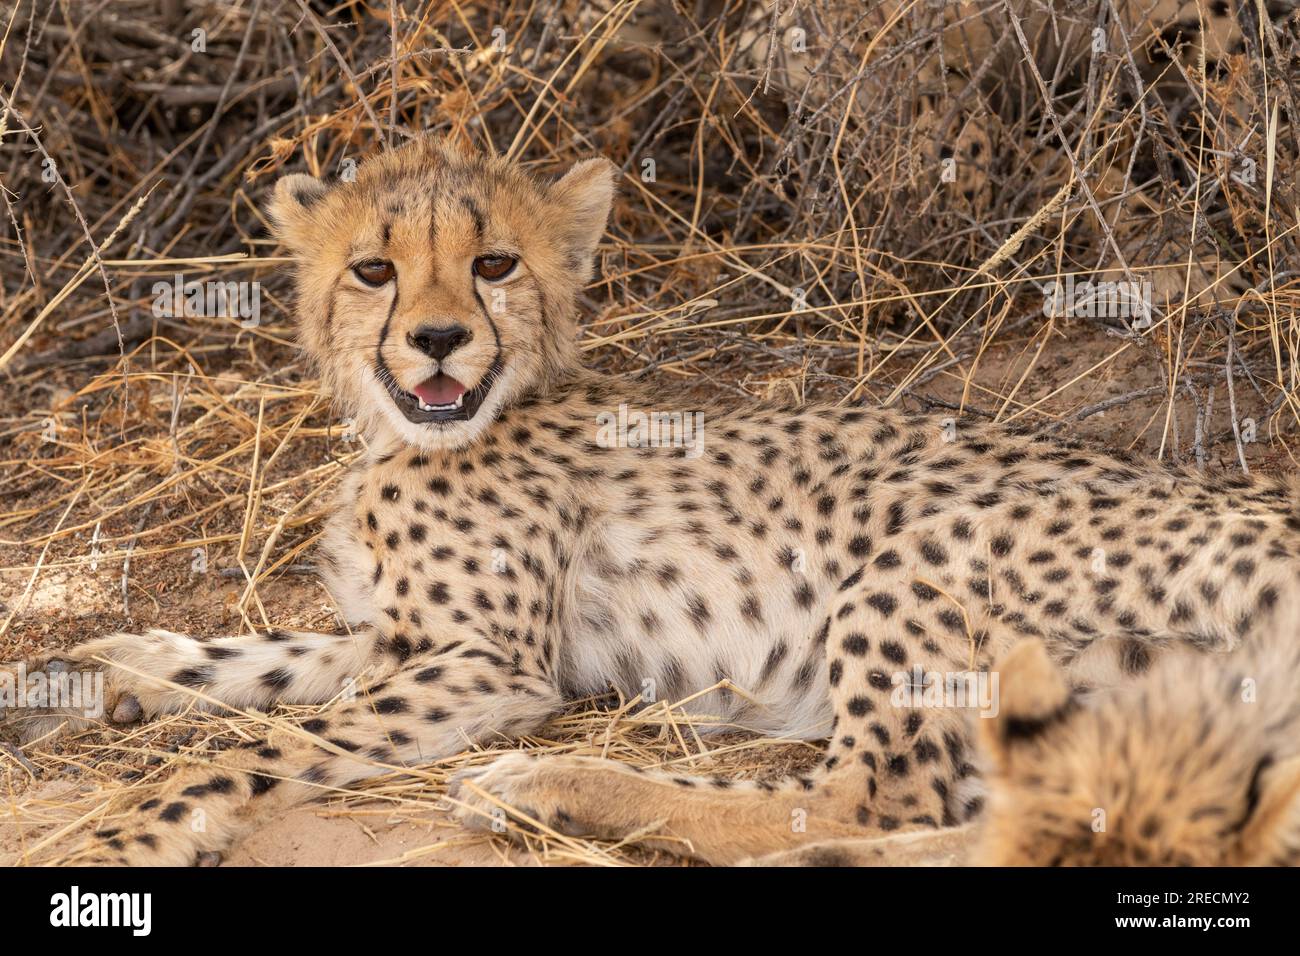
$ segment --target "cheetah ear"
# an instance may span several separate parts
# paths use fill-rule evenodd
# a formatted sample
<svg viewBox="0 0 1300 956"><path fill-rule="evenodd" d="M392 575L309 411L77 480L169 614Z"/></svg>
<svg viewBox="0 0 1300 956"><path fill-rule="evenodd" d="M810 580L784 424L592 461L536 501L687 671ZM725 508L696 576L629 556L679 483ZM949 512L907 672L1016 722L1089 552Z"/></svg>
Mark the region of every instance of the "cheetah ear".
<svg viewBox="0 0 1300 956"><path fill-rule="evenodd" d="M1286 847L1300 832L1300 756L1292 756L1270 767L1264 766L1257 770L1258 799L1241 832L1241 847L1242 857L1237 865L1268 865L1276 850Z"/></svg>
<svg viewBox="0 0 1300 956"><path fill-rule="evenodd" d="M304 174L289 174L277 181L267 209L274 236L291 249L297 250L304 246L312 223L312 210L326 195L328 187L317 178Z"/></svg>
<svg viewBox="0 0 1300 956"><path fill-rule="evenodd" d="M614 164L605 158L592 158L575 163L567 173L549 187L548 194L558 211L560 226L567 253L585 265L589 263L596 246L603 235L616 189L618 171Z"/></svg>
<svg viewBox="0 0 1300 956"><path fill-rule="evenodd" d="M1003 658L995 670L998 682L998 710L994 717L978 719L979 733L985 751L998 767L1005 770L1012 750L1018 743L1035 738L1068 713L1074 703L1070 688L1041 641L1028 639L1015 645Z"/></svg>

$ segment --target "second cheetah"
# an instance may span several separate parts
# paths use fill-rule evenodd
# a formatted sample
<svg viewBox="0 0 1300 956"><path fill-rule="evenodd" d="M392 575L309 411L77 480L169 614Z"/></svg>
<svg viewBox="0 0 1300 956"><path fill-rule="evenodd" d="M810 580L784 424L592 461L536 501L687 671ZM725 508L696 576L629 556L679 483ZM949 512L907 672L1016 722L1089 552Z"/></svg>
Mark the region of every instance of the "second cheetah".
<svg viewBox="0 0 1300 956"><path fill-rule="evenodd" d="M772 854L755 862L771 866L1017 865L1022 866L1293 866L1300 863L1300 648L1295 621L1276 628L1275 634L1228 658L1187 647L1170 648L1141 676L1092 693L1072 686L1038 638L1022 639L996 665L1001 687L998 712L989 720L975 719L980 756L989 790L987 808L976 823L934 831L920 831L888 837L832 840Z"/></svg>
<svg viewBox="0 0 1300 956"><path fill-rule="evenodd" d="M346 480L325 537L325 579L352 630L343 635L283 631L203 640L167 632L114 635L79 646L72 658L110 660L108 707L132 697L149 716L193 705L195 695L243 709L328 703L315 717L173 775L158 796L115 815L73 860L107 864L187 864L290 805L377 773L447 757L474 743L536 731L571 697L617 689L632 698L652 680L659 697L678 700L728 679L747 693L712 692L691 708L769 734L830 741L821 767L800 779L750 783L675 776L588 758L533 759L516 753L462 775L453 785L466 825L486 826L498 801L560 832L617 838L661 824L648 843L722 865L831 838L886 836L958 826L979 814L984 797L963 711L898 700L916 674L982 672L1020 636L1038 637L1071 684L1104 687L1132 679L1172 644L1224 652L1249 643L1295 606L1300 565L1300 518L1293 489L1278 479L1188 475L1057 439L866 408L685 407L670 394L582 370L575 342L575 294L588 279L616 188L612 164L588 159L550 183L507 163L424 138L366 162L354 181L328 186L303 175L280 180L269 213L295 261L301 341L367 434L369 452ZM599 421L620 408L703 415L690 448L601 440ZM209 822L199 831L186 823L198 808ZM339 700L348 680L362 692Z"/></svg>

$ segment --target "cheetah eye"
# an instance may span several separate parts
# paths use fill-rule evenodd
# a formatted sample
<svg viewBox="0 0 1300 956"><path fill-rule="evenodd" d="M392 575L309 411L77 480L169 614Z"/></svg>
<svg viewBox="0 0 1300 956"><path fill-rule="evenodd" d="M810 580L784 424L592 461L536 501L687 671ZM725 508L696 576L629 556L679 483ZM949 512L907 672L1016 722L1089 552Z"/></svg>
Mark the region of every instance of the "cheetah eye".
<svg viewBox="0 0 1300 956"><path fill-rule="evenodd" d="M516 265L518 260L514 257L506 255L487 255L476 258L473 263L473 271L475 275L489 281L497 281L503 279L511 273Z"/></svg>
<svg viewBox="0 0 1300 956"><path fill-rule="evenodd" d="M376 287L384 285L395 277L395 269L391 262L384 260L369 260L356 265L353 269L355 275L367 284Z"/></svg>

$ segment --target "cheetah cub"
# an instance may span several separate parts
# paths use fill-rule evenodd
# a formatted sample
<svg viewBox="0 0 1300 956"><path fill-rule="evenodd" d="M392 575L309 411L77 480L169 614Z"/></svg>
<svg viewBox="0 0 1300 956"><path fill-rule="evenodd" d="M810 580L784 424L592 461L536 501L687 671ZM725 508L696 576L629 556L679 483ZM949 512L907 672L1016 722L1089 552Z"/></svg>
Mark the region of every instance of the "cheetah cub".
<svg viewBox="0 0 1300 956"><path fill-rule="evenodd" d="M991 794L976 861L999 865L1186 866L1292 865L1300 864L1300 653L1292 627L1284 644L1228 657L1182 651L1156 661L1146 678L1110 691L1096 704L1081 704L1039 642L1018 646L1004 663L1004 713L983 727Z"/></svg>
<svg viewBox="0 0 1300 956"><path fill-rule="evenodd" d="M1001 679L1000 710L994 719L974 721L989 790L987 809L976 825L879 839L829 841L757 860L764 865L897 865L903 863L1044 866L1205 866L1294 865L1300 863L1300 651L1293 627L1278 641L1228 657L1180 648L1158 658L1144 676L1095 694L1077 692L1037 638L1020 641L997 666Z"/></svg>
<svg viewBox="0 0 1300 956"><path fill-rule="evenodd" d="M452 790L465 825L487 828L498 805L559 832L617 839L637 832L648 845L722 864L833 839L922 835L974 819L985 800L965 709L929 702L923 675L978 676L1020 636L1038 637L1071 684L1106 687L1133 680L1172 644L1227 651L1252 641L1298 602L1300 518L1289 486L1269 478L1206 478L1082 449L1062 439L865 408L685 407L672 393L584 371L576 345L575 295L589 279L616 187L612 164L593 158L547 183L508 163L424 138L365 162L355 180L330 186L298 174L277 184L269 217L295 262L300 340L367 435L367 454L345 481L324 538L324 578L349 628L342 635L285 631L204 640L167 632L109 636L76 649L73 664L108 661L107 711L150 716L199 704L265 710L281 703L322 705L317 715L174 775L149 799L106 820L75 861L110 864L181 864L226 845L287 806L376 774L445 758L474 745L535 732L571 697L609 691L680 701L727 680L744 693L715 690L694 699L690 712L774 736L830 740L820 768L797 779L745 782L677 776L580 756L537 760L515 753L460 775ZM622 410L701 422L689 443L610 440L602 431Z"/></svg>

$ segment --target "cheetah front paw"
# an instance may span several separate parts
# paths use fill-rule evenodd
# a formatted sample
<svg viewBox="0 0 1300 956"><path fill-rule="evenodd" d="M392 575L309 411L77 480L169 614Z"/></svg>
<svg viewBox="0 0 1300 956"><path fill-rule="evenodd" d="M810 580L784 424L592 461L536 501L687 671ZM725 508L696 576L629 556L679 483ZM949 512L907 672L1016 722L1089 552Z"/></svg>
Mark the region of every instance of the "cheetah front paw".
<svg viewBox="0 0 1300 956"><path fill-rule="evenodd" d="M160 707L148 708L141 703L157 697L160 688L128 671L103 662L138 659L150 644L150 637L119 633L93 642L39 656L24 663L0 665L0 725L24 744L66 733L75 733L106 721L115 724L130 724L140 719L143 714L156 712Z"/></svg>
<svg viewBox="0 0 1300 956"><path fill-rule="evenodd" d="M158 812L152 808L161 801L145 801L128 812L125 818L94 832L77 848L48 864L55 867L135 867L190 866L208 867L220 865L221 853L206 844L214 842L194 826L204 818L190 815L176 821L167 809L180 804L168 803Z"/></svg>

